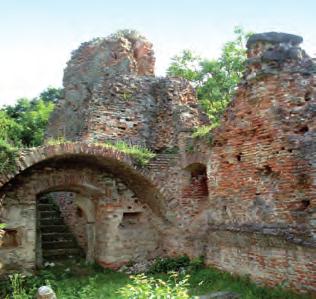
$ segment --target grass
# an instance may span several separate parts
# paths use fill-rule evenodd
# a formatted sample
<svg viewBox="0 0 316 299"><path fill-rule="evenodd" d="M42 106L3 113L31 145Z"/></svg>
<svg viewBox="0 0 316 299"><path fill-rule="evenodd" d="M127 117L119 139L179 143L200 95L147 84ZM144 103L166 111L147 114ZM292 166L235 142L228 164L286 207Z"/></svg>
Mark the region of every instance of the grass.
<svg viewBox="0 0 316 299"><path fill-rule="evenodd" d="M157 155L150 150L144 147L137 145L130 145L127 143L123 141L118 141L114 143L109 142L99 143L95 143L95 145L102 146L109 148L111 148L131 156L140 166L144 166L148 164L150 160L154 158ZM52 138L47 140L46 144L49 145L56 145L68 143L72 142L67 140L63 137L58 137L60 138Z"/></svg>
<svg viewBox="0 0 316 299"><path fill-rule="evenodd" d="M50 145L56 145L68 143L71 143L71 141L66 140L65 137L59 137L57 138L49 138L45 143L45 144Z"/></svg>
<svg viewBox="0 0 316 299"><path fill-rule="evenodd" d="M109 148L112 148L116 150L131 156L133 158L142 166L144 166L148 164L150 160L154 158L157 155L147 148L136 145L130 145L123 141L118 141L115 143L106 142L102 145Z"/></svg>
<svg viewBox="0 0 316 299"><path fill-rule="evenodd" d="M24 284L27 296L22 299L28 299L33 298L37 288L44 284L50 283L57 295L57 298L68 299L115 299L123 299L118 293L119 289L131 283L131 278L126 274L105 269L96 266L86 265L82 262L80 263L74 263L61 266L57 266L48 270L44 270L38 273L36 277L29 278L26 285ZM189 292L192 297L197 295L206 294L212 291L233 291L241 294L241 299L307 299L312 298L307 295L297 294L277 288L272 289L260 287L253 283L247 278L238 277L210 268L202 268L185 273L190 275L189 284ZM170 278L169 274L162 273L160 274L153 274L147 276L166 281Z"/></svg>

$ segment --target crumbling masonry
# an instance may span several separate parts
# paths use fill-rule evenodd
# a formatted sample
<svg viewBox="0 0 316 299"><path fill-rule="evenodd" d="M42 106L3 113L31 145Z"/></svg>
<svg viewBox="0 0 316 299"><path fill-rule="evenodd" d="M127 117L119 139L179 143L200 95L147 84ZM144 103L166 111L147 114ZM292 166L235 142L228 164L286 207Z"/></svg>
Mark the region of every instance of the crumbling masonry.
<svg viewBox="0 0 316 299"><path fill-rule="evenodd" d="M176 78L158 78L154 76L154 59L152 45L144 38L130 34L95 40L83 44L72 55L64 74L64 99L60 101L52 115L47 132L47 138L64 138L70 142L28 149L21 152L14 172L1 174L0 191L3 204L3 211L0 221L7 224L3 246L0 250L3 273L18 269L32 270L47 257L67 253L66 239L47 239L42 236L38 227L39 214L51 224L45 227L46 232L56 229L54 235L67 235L61 228L67 226L88 259L108 267L116 268L132 260L151 259L157 256L186 254L192 257L203 255L207 264L233 273L250 275L252 279L272 286L280 284L296 290L316 292L316 64L298 45L303 41L301 37L280 33L255 34L248 40L248 58L246 71L235 96L221 122L221 126L213 131L211 143L190 137L194 128L207 123L207 119L200 109L193 89L187 81ZM104 142L120 140L147 147L157 154L147 166L139 166L133 158L114 149L103 146ZM66 222L62 225L54 222L54 211L47 210L53 203L39 201L49 194Z"/></svg>

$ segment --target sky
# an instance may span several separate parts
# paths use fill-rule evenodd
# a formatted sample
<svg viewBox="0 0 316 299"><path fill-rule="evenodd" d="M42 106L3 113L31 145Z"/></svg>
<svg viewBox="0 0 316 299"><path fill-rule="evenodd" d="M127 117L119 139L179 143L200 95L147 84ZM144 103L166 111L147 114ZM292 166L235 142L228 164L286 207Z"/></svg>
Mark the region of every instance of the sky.
<svg viewBox="0 0 316 299"><path fill-rule="evenodd" d="M82 43L96 37L104 37L121 29L135 29L145 36L153 43L156 57L156 75L164 75L172 57L185 49L190 49L206 58L217 58L224 43L234 38L233 30L235 26L242 26L246 31L259 32L275 31L292 33L303 36L304 40L302 47L312 56L316 57L316 0L241 0L237 1L227 0L129 0L84 0L0 0L0 105L14 104L17 99L23 97L34 98L49 86L58 87L62 86L63 71L72 51Z"/></svg>

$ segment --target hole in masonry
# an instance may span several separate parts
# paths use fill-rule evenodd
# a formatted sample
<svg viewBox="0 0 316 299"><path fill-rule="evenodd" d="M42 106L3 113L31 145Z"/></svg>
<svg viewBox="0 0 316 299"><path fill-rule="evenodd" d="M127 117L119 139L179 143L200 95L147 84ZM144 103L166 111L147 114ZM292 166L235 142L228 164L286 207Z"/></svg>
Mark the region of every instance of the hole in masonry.
<svg viewBox="0 0 316 299"><path fill-rule="evenodd" d="M301 206L302 210L306 210L310 205L310 200L302 200L301 202Z"/></svg>
<svg viewBox="0 0 316 299"><path fill-rule="evenodd" d="M5 233L3 238L3 242L2 247L5 248L10 248L19 246L18 233L18 231L14 229L4 229Z"/></svg>
<svg viewBox="0 0 316 299"><path fill-rule="evenodd" d="M304 98L306 102L311 100L312 99L312 95L310 91L308 91L308 93L307 91L304 97Z"/></svg>
<svg viewBox="0 0 316 299"><path fill-rule="evenodd" d="M138 224L140 221L142 213L140 212L124 212L123 215L122 220L120 224L120 227L124 228L129 226Z"/></svg>
<svg viewBox="0 0 316 299"><path fill-rule="evenodd" d="M204 164L198 163L194 163L186 167L186 169L189 172L190 176L190 182L189 182L191 190L193 190L193 193L197 195L198 196L206 196L208 195L207 174L206 166Z"/></svg>
<svg viewBox="0 0 316 299"><path fill-rule="evenodd" d="M264 173L267 175L271 174L272 173L272 169L269 165L265 165L263 169Z"/></svg>
<svg viewBox="0 0 316 299"><path fill-rule="evenodd" d="M309 129L307 125L306 125L302 127L301 127L298 132L302 134L304 134L309 131Z"/></svg>
<svg viewBox="0 0 316 299"><path fill-rule="evenodd" d="M77 217L82 218L84 214L83 215L83 210L79 207L77 207L76 211L76 215Z"/></svg>
<svg viewBox="0 0 316 299"><path fill-rule="evenodd" d="M240 153L237 155L236 156L237 161L239 161L240 162L242 158L242 153Z"/></svg>

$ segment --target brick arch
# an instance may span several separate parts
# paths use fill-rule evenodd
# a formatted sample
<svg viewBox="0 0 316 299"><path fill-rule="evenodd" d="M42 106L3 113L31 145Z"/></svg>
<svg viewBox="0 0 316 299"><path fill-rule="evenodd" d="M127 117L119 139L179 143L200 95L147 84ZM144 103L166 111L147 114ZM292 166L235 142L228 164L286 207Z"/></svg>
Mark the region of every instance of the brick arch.
<svg viewBox="0 0 316 299"><path fill-rule="evenodd" d="M59 177L60 182L54 182L54 169L62 164L66 165L70 160L73 164L78 163L89 168L94 168L103 169L126 182L127 186L131 189L157 214L162 217L165 209L163 201L163 197L156 182L149 177L146 170L139 167L131 157L123 153L100 145L78 142L53 145L48 145L40 147L22 150L19 154L14 171L0 174L0 194L3 198L7 192L14 190L18 186L22 184L33 184L33 190L36 190L37 194L45 192L60 190L64 189L84 192L91 188L97 190L97 182L92 183L93 177L89 183L85 183L84 178L77 175L71 176L65 172L65 175ZM35 172L39 172L50 173L46 181L41 178L41 184L28 179L22 179ZM66 170L68 166L64 166Z"/></svg>

